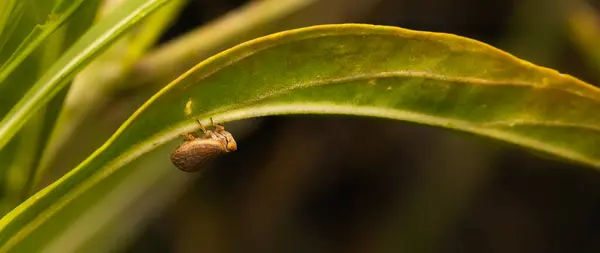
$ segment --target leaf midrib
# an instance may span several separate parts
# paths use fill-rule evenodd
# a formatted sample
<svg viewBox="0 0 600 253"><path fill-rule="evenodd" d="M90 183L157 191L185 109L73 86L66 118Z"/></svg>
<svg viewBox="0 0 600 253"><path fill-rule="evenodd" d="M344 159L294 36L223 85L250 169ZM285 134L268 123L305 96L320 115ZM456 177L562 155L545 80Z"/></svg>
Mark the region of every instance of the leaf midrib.
<svg viewBox="0 0 600 253"><path fill-rule="evenodd" d="M371 74L363 74L338 78L321 79L316 81L303 82L290 85L286 88L260 95L254 98L246 99L243 103L239 103L232 106L225 106L209 111L204 115L211 115L254 105L266 100L271 99L289 94L296 90L312 88L320 86L336 84L343 84L363 80L369 80L375 78L399 78L414 77L433 80L461 83L467 82L467 84L472 83L492 84L498 86L520 86L531 87L529 83L525 82L503 82L467 77L451 77L424 72L412 71L394 71L390 72L382 72ZM572 128L577 128L594 131L600 133L600 126L589 124L585 124L557 121L541 121L520 119L512 121L504 121L500 120L484 122L478 123L483 126L501 126L524 125L533 125ZM552 87L543 87L546 89L556 90L574 95L580 95L565 90ZM599 105L600 102L592 98L583 96L587 99Z"/></svg>

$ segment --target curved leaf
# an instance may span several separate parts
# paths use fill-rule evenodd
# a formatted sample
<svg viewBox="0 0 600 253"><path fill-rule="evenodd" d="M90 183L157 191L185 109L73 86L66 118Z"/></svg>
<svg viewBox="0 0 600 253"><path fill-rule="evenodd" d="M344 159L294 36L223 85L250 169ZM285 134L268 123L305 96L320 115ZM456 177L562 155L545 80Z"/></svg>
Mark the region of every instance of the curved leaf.
<svg viewBox="0 0 600 253"><path fill-rule="evenodd" d="M318 26L279 33L248 42L221 53L201 63L160 91L127 120L107 142L76 168L62 178L33 196L0 221L0 250L19 249L42 226L46 226L53 215L64 210L69 203L117 171L128 162L185 132L197 129L194 118L202 119L207 125L209 116L220 122L265 115L310 113L363 115L403 120L460 130L509 142L600 168L600 151L596 148L600 140L600 90L570 76L523 61L485 44L454 35L413 31L391 27L349 24ZM238 141L239 148L244 148L243 141Z"/></svg>
<svg viewBox="0 0 600 253"><path fill-rule="evenodd" d="M127 88L134 87L140 87L146 90L148 85L156 86L161 89L165 84L183 73L201 61L219 52L243 42L273 33L301 27L332 23L337 23L353 19L356 9L368 11L381 0L354 0L351 5L336 6L336 15L323 14L323 10L331 8L333 2L341 0L288 0L284 2L277 0L266 0L264 1L251 1L238 9L206 25L193 30L168 42L146 55L136 63L132 73L127 78Z"/></svg>
<svg viewBox="0 0 600 253"><path fill-rule="evenodd" d="M186 2L181 0L173 0L151 15L144 21L135 26L133 30L114 43L102 54L76 75L64 101L64 106L57 117L56 122L49 137L48 145L44 149L43 155L40 159L39 167L35 171L35 175L32 180L34 188L52 161L58 157L57 152L66 142L85 117L103 104L110 96L110 91L120 84L121 76L130 71L134 61L140 57L149 47L153 45L166 27L172 20ZM105 3L103 13L109 12L113 9L119 8L119 5L113 6Z"/></svg>

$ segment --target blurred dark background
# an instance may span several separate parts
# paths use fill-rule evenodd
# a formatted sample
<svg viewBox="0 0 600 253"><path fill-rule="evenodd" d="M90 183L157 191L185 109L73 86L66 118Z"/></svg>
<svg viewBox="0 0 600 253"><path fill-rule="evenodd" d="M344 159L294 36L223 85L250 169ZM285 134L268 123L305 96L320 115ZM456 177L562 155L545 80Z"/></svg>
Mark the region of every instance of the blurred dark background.
<svg viewBox="0 0 600 253"><path fill-rule="evenodd" d="M600 172L526 151L517 147L475 136L397 121L357 117L323 116L264 117L251 123L253 131L237 139L240 150L217 160L212 168L199 177L148 223L127 248L126 252L466 252L600 252ZM334 1L321 11L328 13L357 4L358 8L345 13L344 22L392 25L411 29L453 33L486 42L534 63L553 68L595 84L600 83L600 74L586 67L585 54L572 43L560 13L560 5L569 1L541 0L380 0L365 4L365 0ZM194 28L212 21L250 1L240 0L192 0L162 39L163 43ZM600 7L598 2L587 1L594 8Z"/></svg>

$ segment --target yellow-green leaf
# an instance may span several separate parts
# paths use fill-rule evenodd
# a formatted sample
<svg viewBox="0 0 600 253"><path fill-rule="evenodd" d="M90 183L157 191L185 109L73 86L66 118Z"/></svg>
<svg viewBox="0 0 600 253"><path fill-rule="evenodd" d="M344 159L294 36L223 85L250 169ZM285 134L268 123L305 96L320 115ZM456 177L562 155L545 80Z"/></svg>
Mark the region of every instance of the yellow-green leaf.
<svg viewBox="0 0 600 253"><path fill-rule="evenodd" d="M36 233L53 224L52 216L69 209L69 203L109 177L135 158L177 137L183 132L199 129L194 119L199 118L207 125L209 116L220 122L274 114L345 114L389 118L454 129L489 137L551 154L600 169L600 114L600 90L573 77L523 61L483 43L453 35L413 31L392 27L348 24L319 26L279 33L245 43L217 55L201 63L174 81L154 96L129 118L109 140L80 165L62 178L33 196L0 221L0 251L17 250L32 244ZM376 138L378 133L357 133L357 138ZM238 140L238 148L244 149L243 140ZM180 173L173 167L164 169Z"/></svg>

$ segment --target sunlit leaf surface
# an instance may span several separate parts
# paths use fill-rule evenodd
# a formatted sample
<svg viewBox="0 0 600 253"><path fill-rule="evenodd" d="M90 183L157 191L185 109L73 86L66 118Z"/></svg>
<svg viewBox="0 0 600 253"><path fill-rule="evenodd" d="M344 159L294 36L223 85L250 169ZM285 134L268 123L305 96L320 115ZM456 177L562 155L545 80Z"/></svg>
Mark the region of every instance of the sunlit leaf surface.
<svg viewBox="0 0 600 253"><path fill-rule="evenodd" d="M0 250L34 250L35 234L62 223L51 218L59 212L65 212L69 203L116 172L125 173L123 165L185 132L197 129L196 117L208 124L209 116L220 122L265 115L310 113L362 115L395 119L460 130L504 141L547 153L600 169L600 150L596 148L600 138L600 90L570 76L523 61L482 43L453 35L412 31L398 28L366 25L330 25L294 30L265 37L243 44L202 62L158 93L145 104L101 147L85 161L65 176L29 199L0 221ZM357 133L357 136L374 135L378 133ZM238 147L243 150L244 142L238 142ZM164 167L179 174L175 168Z"/></svg>

